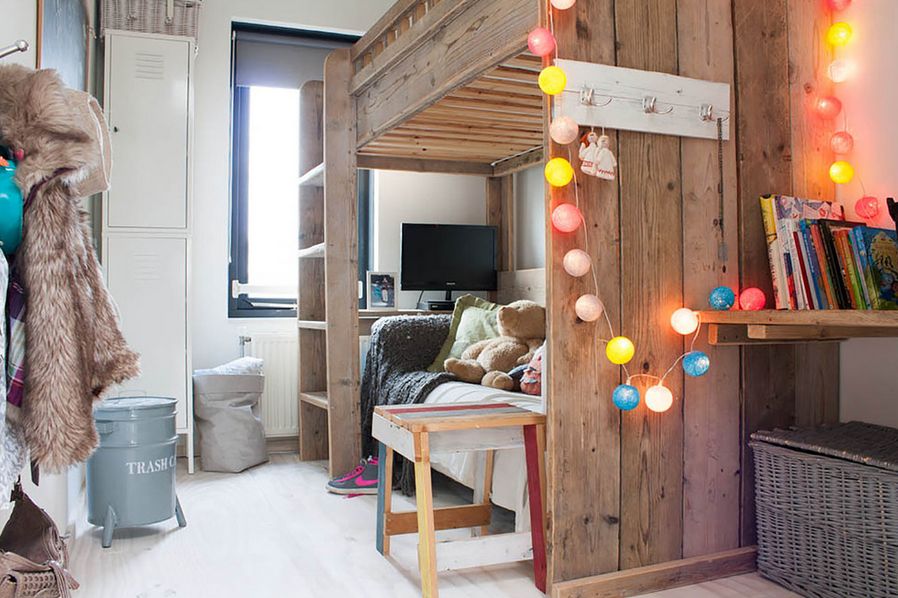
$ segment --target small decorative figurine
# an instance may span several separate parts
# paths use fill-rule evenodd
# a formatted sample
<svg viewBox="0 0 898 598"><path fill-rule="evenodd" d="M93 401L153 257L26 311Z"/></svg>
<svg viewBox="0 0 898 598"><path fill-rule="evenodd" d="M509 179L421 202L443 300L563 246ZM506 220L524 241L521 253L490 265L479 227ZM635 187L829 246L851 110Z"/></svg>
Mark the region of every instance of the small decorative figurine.
<svg viewBox="0 0 898 598"><path fill-rule="evenodd" d="M610 148L610 138L604 134L600 136L594 131L590 131L582 140L579 153L581 161L581 169L585 174L607 180L614 180L617 161Z"/></svg>

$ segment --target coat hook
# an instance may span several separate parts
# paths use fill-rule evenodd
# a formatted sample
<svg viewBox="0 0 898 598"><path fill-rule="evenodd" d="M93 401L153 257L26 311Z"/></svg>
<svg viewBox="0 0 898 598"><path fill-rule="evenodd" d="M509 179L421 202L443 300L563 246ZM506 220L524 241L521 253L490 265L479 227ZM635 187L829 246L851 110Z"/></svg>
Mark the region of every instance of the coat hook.
<svg viewBox="0 0 898 598"><path fill-rule="evenodd" d="M702 121L710 121L714 120L713 117L713 104L702 104L700 108L700 115Z"/></svg>
<svg viewBox="0 0 898 598"><path fill-rule="evenodd" d="M602 104L597 104L595 100L596 90L585 86L581 89L580 96L580 100L581 104L593 107L603 107L609 105L613 100L613 96L609 96L607 101Z"/></svg>
<svg viewBox="0 0 898 598"><path fill-rule="evenodd" d="M658 114L662 115L671 113L675 107L671 106L665 111L663 112L658 112L657 107L657 98L653 96L644 96L642 103L643 111L647 114Z"/></svg>

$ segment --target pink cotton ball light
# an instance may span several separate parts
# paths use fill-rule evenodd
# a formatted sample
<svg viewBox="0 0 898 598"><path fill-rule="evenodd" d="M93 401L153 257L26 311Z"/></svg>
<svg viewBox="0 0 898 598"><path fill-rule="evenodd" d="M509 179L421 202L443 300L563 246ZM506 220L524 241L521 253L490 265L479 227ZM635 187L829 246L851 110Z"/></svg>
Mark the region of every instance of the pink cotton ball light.
<svg viewBox="0 0 898 598"><path fill-rule="evenodd" d="M603 304L599 298L591 294L586 294L578 298L575 305L575 311L579 319L585 322L594 322L600 318L604 310Z"/></svg>
<svg viewBox="0 0 898 598"><path fill-rule="evenodd" d="M833 120L838 116L842 109L842 103L839 99L832 96L826 96L817 99L815 106L815 110L820 117L826 120Z"/></svg>
<svg viewBox="0 0 898 598"><path fill-rule="evenodd" d="M827 0L827 4L831 10L838 12L846 10L851 4L851 0Z"/></svg>
<svg viewBox="0 0 898 598"><path fill-rule="evenodd" d="M878 198L871 196L864 196L855 202L855 211L858 216L866 220L871 220L876 218L880 212L880 204Z"/></svg>
<svg viewBox="0 0 898 598"><path fill-rule="evenodd" d="M757 288L752 287L743 290L739 297L739 301L741 309L747 311L756 311L764 309L766 306L766 297L763 291Z"/></svg>
<svg viewBox="0 0 898 598"><path fill-rule="evenodd" d="M581 277L587 274L591 268L591 258L586 252L580 249L573 249L565 254L563 261L563 267L568 274L573 277Z"/></svg>
<svg viewBox="0 0 898 598"><path fill-rule="evenodd" d="M831 139L831 148L834 153L840 155L844 155L849 153L853 150L854 144L854 140L852 135L845 131L839 131L834 134Z"/></svg>
<svg viewBox="0 0 898 598"><path fill-rule="evenodd" d="M531 53L542 58L548 56L554 52L556 48L556 40L551 31L543 27L538 27L532 30L528 37L528 47Z"/></svg>
<svg viewBox="0 0 898 598"><path fill-rule="evenodd" d="M553 211L551 219L556 230L563 233L574 233L581 225L583 218L582 214L575 204L563 203L556 207Z"/></svg>
<svg viewBox="0 0 898 598"><path fill-rule="evenodd" d="M561 145L567 145L572 143L579 138L579 127L576 121L572 118L568 116L561 116L554 119L551 124L549 130L552 140Z"/></svg>

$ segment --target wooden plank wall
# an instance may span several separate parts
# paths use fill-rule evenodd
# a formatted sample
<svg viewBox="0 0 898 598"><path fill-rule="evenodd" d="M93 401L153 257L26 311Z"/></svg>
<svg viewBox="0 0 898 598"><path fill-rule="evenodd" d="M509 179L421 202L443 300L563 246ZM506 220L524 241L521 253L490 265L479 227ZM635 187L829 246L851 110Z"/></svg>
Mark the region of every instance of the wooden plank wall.
<svg viewBox="0 0 898 598"><path fill-rule="evenodd" d="M555 582L734 550L754 543L753 481L748 436L760 427L833 421L838 411L838 348L827 344L753 347L709 347L703 338L695 347L712 355L712 370L705 378L685 380L679 368L665 380L677 399L671 412L657 416L643 407L621 415L609 399L622 374L606 361L592 326L578 321L572 310L577 295L591 291L590 281L570 279L560 265L565 252L576 246L592 253L602 299L617 331L633 338L638 348L629 373L661 374L689 343L670 331L668 317L681 305L703 307L713 286L759 286L773 298L758 199L762 193L779 192L831 198L834 190L826 178L826 131L807 114L814 97L824 89L819 79L827 57L820 40L829 18L814 0L580 0L573 8L553 16L561 57L671 73L734 84L735 138L724 147L725 227L719 228L717 142L609 131L620 162L619 183L581 177L578 189L586 226L573 236L548 232L549 374L550 580ZM558 202L577 200L572 188L551 191L547 197L547 218ZM547 144L552 156L566 156L568 149ZM576 596L601 595L585 589Z"/></svg>

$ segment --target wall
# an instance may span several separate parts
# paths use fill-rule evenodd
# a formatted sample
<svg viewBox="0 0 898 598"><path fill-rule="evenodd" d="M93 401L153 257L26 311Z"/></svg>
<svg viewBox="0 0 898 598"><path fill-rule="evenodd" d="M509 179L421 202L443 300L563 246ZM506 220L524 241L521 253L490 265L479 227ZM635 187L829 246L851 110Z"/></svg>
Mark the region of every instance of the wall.
<svg viewBox="0 0 898 598"><path fill-rule="evenodd" d="M515 204L514 208L515 256L515 269L545 268L545 222L544 203L545 183L543 169L538 166L514 174Z"/></svg>
<svg viewBox="0 0 898 598"><path fill-rule="evenodd" d="M195 167L194 232L191 297L193 344L193 364L195 368L210 367L237 357L239 353L238 336L256 330L286 330L295 327L293 320L229 320L227 316L229 202L230 90L230 34L232 20L285 26L332 30L349 33L362 33L392 5L392 0L331 0L324 2L309 0L216 0L205 3L201 14L199 48L195 70Z"/></svg>
<svg viewBox="0 0 898 598"><path fill-rule="evenodd" d="M31 47L27 53L18 53L2 60L4 64L12 62L31 67L35 66L36 16L36 2L19 0L0 0L0 46L4 47L19 39L25 39Z"/></svg>
<svg viewBox="0 0 898 598"><path fill-rule="evenodd" d="M477 176L430 174L381 171L376 173L374 182L375 204L373 217L374 229L372 265L375 271L400 272L400 235L402 223L484 224L486 220L485 197L485 178ZM414 308L417 304L419 291L400 291L399 298L399 308ZM444 294L439 292L427 292L424 297L442 299Z"/></svg>
<svg viewBox="0 0 898 598"><path fill-rule="evenodd" d="M857 70L848 81L837 86L836 95L843 100L848 129L855 138L855 149L851 158L866 188L866 193L883 199L889 196L898 197L898 170L894 167L898 159L898 121L895 117L894 105L898 84L894 75L898 70L898 41L894 34L894 23L898 22L898 3L893 0L866 0L854 4L838 18L851 24L856 34L841 56L854 62ZM859 420L898 427L898 403L895 398L893 375L898 368L898 339L851 340L842 345L841 388L841 417L842 421ZM854 202L863 192L859 184L853 184L839 190L840 197L852 217ZM884 203L876 225L884 227L893 226Z"/></svg>

